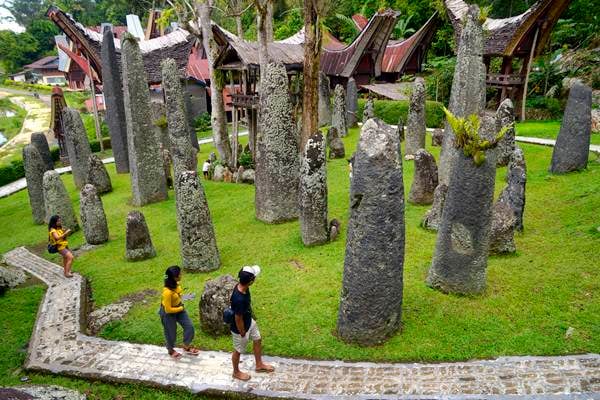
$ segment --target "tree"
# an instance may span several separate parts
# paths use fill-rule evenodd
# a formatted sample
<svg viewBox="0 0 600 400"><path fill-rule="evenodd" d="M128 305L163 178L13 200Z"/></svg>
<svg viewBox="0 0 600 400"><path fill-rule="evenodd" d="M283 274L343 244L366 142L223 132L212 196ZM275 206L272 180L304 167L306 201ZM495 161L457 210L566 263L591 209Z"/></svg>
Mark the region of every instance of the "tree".
<svg viewBox="0 0 600 400"><path fill-rule="evenodd" d="M268 23L269 14L272 18L272 0L254 0L254 4L257 12L257 35L259 47L260 80L263 81L264 75L266 70L266 66L269 61L268 50L269 36L272 42L273 33L272 32L272 21ZM268 32L269 26L271 30L270 36ZM269 12L269 8L271 8L271 15ZM270 2L271 6L269 6Z"/></svg>
<svg viewBox="0 0 600 400"><path fill-rule="evenodd" d="M27 32L17 34L11 31L5 31L0 31L0 61L5 71L11 73L16 72L21 69L22 66L35 60L38 53L38 42L32 35Z"/></svg>
<svg viewBox="0 0 600 400"><path fill-rule="evenodd" d="M402 18L398 20L394 28L393 35L394 33L394 38L400 40L405 39L416 31L412 28L409 28L408 26L413 16L411 15L406 18Z"/></svg>
<svg viewBox="0 0 600 400"><path fill-rule="evenodd" d="M37 19L32 21L30 25L27 28L27 32L33 36L37 40L38 44L38 51L40 55L55 50L55 45L54 36L59 34L59 30L53 22L47 19Z"/></svg>
<svg viewBox="0 0 600 400"><path fill-rule="evenodd" d="M8 11L12 14L12 18L8 17L24 27L28 27L34 20L45 18L44 14L46 10L47 6L46 0L4 0L0 5L0 7Z"/></svg>

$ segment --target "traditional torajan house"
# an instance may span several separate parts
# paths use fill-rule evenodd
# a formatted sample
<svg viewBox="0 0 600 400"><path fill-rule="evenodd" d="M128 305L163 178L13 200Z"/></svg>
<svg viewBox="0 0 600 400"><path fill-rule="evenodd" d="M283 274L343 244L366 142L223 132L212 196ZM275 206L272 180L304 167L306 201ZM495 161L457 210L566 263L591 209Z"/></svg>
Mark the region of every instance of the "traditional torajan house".
<svg viewBox="0 0 600 400"><path fill-rule="evenodd" d="M58 69L59 65L58 56L48 56L24 66L25 70L32 72L35 81L50 85L64 85L66 82L65 74Z"/></svg>
<svg viewBox="0 0 600 400"><path fill-rule="evenodd" d="M524 118L528 79L532 61L537 56L541 54L550 37L551 31L561 15L569 5L572 0L538 0L531 8L519 15L502 19L487 18L484 24L486 32L484 48L484 59L488 71L486 79L487 86L499 89L498 100L501 101L508 97L512 98L521 107L515 107L522 118ZM463 19L469 5L462 0L444 0L447 12L455 30L455 35L459 37ZM500 72L492 71L490 67L494 58L501 58Z"/></svg>

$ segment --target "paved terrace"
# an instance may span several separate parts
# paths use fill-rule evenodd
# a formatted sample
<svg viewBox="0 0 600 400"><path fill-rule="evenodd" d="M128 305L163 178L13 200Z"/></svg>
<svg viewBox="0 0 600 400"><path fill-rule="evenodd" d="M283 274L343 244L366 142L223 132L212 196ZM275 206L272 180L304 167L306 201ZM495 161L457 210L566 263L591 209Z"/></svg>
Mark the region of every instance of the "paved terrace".
<svg viewBox="0 0 600 400"><path fill-rule="evenodd" d="M255 396L313 399L371 398L418 399L431 398L458 399L542 398L600 399L600 355L593 354L558 357L503 357L493 360L430 364L409 363L405 364L349 363L338 361L314 361L273 357L265 358L277 368L274 374L254 374L249 382L240 382L231 377L230 353L211 351L204 351L197 357L184 356L179 362L170 358L163 347L106 340L82 334L86 314L85 281L78 273L71 279L64 278L60 267L39 257L21 247L4 254L5 263L24 270L44 281L49 286L41 305L29 346L28 355L25 365L26 369L118 382L132 382L164 387L176 387L195 392L233 392ZM243 357L243 368L253 370L253 360L250 354Z"/></svg>

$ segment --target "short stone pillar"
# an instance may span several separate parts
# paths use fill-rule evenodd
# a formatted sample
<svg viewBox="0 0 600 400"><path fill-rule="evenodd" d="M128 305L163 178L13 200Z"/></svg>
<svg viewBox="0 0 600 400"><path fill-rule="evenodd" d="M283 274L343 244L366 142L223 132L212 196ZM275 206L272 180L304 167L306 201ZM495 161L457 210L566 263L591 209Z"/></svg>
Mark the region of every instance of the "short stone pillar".
<svg viewBox="0 0 600 400"><path fill-rule="evenodd" d="M492 216L490 236L489 254L501 254L514 253L516 250L514 239L514 229L516 221L515 214L508 204L503 202L497 201L492 208Z"/></svg>
<svg viewBox="0 0 600 400"><path fill-rule="evenodd" d="M346 103L345 92L343 86L338 84L334 90L333 104L332 127L336 129L339 135L343 137L347 136L348 133L346 115Z"/></svg>
<svg viewBox="0 0 600 400"><path fill-rule="evenodd" d="M43 178L46 171L47 165L42 158L34 145L28 145L23 148L23 161L30 205L34 222L36 224L42 224L45 222L46 212L44 203L43 184Z"/></svg>
<svg viewBox="0 0 600 400"><path fill-rule="evenodd" d="M497 124L499 129L506 126L511 126L505 133L498 143L497 148L497 166L506 166L508 163L515 149L515 133L514 120L515 122L513 102L508 98L502 102L497 110L496 115Z"/></svg>
<svg viewBox="0 0 600 400"><path fill-rule="evenodd" d="M414 80L413 90L410 98L407 123L405 153L405 157L413 158L416 153L419 149L425 148L426 125L425 120L425 107L426 99L425 82L423 78L419 77Z"/></svg>
<svg viewBox="0 0 600 400"><path fill-rule="evenodd" d="M515 225L515 229L519 231L523 231L523 220L526 198L526 183L527 179L526 166L523 151L517 146L511 156L508 166L507 177L506 177L508 185L504 188L499 197L499 201L508 204L514 213L516 218Z"/></svg>
<svg viewBox="0 0 600 400"><path fill-rule="evenodd" d="M300 178L299 200L300 208L300 224L302 240L305 246L319 245L328 242L329 238L328 228L327 179L326 156L326 148L323 136L320 132L316 132L307 139L301 163Z"/></svg>
<svg viewBox="0 0 600 400"><path fill-rule="evenodd" d="M126 259L129 261L137 261L155 257L156 253L144 216L140 211L132 210L127 214L126 229Z"/></svg>
<svg viewBox="0 0 600 400"><path fill-rule="evenodd" d="M264 94L261 98L260 128L257 138L255 189L255 210L257 219L269 223L279 223L295 219L299 216L298 194L299 180L299 155L295 129L292 119L292 106L288 90L288 80L285 68L282 64L268 64L264 80L261 86Z"/></svg>
<svg viewBox="0 0 600 400"><path fill-rule="evenodd" d="M230 335L230 327L223 322L223 310L230 306L230 299L234 288L238 282L230 275L223 275L213 279L207 280L204 286L204 290L201 296L199 304L200 316L200 326L203 331L212 335Z"/></svg>
<svg viewBox="0 0 600 400"><path fill-rule="evenodd" d="M220 260L216 239L210 213L203 188L195 171L179 171L175 177L175 186L177 221L180 243L180 251L183 269L205 272L214 270L219 268Z"/></svg>
<svg viewBox="0 0 600 400"><path fill-rule="evenodd" d="M351 77L347 82L346 91L346 117L347 127L350 128L357 126L358 116L358 90L355 79Z"/></svg>
<svg viewBox="0 0 600 400"><path fill-rule="evenodd" d="M364 111L363 109L363 114L362 123L364 124L367 120L375 117L374 106L374 101L372 97L369 97L365 104Z"/></svg>
<svg viewBox="0 0 600 400"><path fill-rule="evenodd" d="M108 241L108 226L102 202L94 185L90 184L86 184L80 193L80 215L85 239L88 244L96 245L104 243Z"/></svg>
<svg viewBox="0 0 600 400"><path fill-rule="evenodd" d="M79 112L71 108L66 108L63 112L63 124L70 165L71 164L74 181L77 188L82 188L86 182L89 166L89 158L92 153L85 128Z"/></svg>
<svg viewBox="0 0 600 400"><path fill-rule="evenodd" d="M444 130L440 128L435 128L437 129L434 129L431 135L431 145L434 147L438 147L442 146L444 131Z"/></svg>
<svg viewBox="0 0 600 400"><path fill-rule="evenodd" d="M330 127L327 134L326 141L329 148L329 158L333 159L344 158L345 156L345 148L344 144L342 140L339 136L336 127Z"/></svg>
<svg viewBox="0 0 600 400"><path fill-rule="evenodd" d="M573 86L570 91L560 130L554 147L550 172L556 174L560 174L585 169L588 161L591 133L591 114L592 92L591 88L577 81Z"/></svg>
<svg viewBox="0 0 600 400"><path fill-rule="evenodd" d="M54 170L54 162L52 158L47 139L45 134L41 132L31 133L31 144L35 147L42 159L44 163L46 170Z"/></svg>
<svg viewBox="0 0 600 400"><path fill-rule="evenodd" d="M150 95L141 52L136 38L127 32L121 40L121 53L124 100L126 121L132 195L132 204L137 207L167 199L166 177L164 173L160 151L160 140L157 128L152 121L152 111L150 103Z"/></svg>
<svg viewBox="0 0 600 400"><path fill-rule="evenodd" d="M432 204L435 189L438 185L438 173L435 158L428 152L424 149L419 149L415 154L415 171L408 199L409 203L420 205L427 205Z"/></svg>
<svg viewBox="0 0 600 400"><path fill-rule="evenodd" d="M357 150L355 156L350 192L350 217L347 237L341 298L337 324L337 333L342 340L365 345L381 343L395 333L400 326L403 289L403 274L405 230L404 221L404 196L402 164L399 139L395 132L388 129L377 119L370 119L363 125Z"/></svg>
<svg viewBox="0 0 600 400"><path fill-rule="evenodd" d="M98 194L102 194L107 193L112 191L112 184L104 163L100 159L97 155L91 154L89 158L89 167L86 182L95 186Z"/></svg>
<svg viewBox="0 0 600 400"><path fill-rule="evenodd" d="M43 187L44 201L46 212L46 222L48 222L51 216L58 215L61 219L63 228L75 231L79 229L79 227L70 198L58 172L53 170L51 171L45 171L43 178Z"/></svg>
<svg viewBox="0 0 600 400"><path fill-rule="evenodd" d="M331 124L332 116L332 107L331 100L330 83L329 79L325 73L322 70L319 74L319 98L318 103L319 123L319 127L327 126Z"/></svg>

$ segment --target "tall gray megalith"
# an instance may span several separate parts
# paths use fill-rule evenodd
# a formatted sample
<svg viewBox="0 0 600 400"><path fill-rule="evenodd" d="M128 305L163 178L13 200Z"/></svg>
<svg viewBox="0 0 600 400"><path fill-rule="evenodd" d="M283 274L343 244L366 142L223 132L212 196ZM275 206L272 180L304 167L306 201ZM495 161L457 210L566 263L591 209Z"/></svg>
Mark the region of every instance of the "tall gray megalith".
<svg viewBox="0 0 600 400"><path fill-rule="evenodd" d="M85 128L79 112L71 108L66 108L63 112L63 125L70 165L71 164L74 181L77 188L81 188L85 185L89 168L89 158L92 153Z"/></svg>
<svg viewBox="0 0 600 400"><path fill-rule="evenodd" d="M319 127L327 126L331 124L332 114L331 94L330 89L330 83L329 79L325 73L321 71L319 74L319 94L318 106L319 120Z"/></svg>
<svg viewBox="0 0 600 400"><path fill-rule="evenodd" d="M182 265L185 269L205 272L218 269L220 265L220 257L209 209L202 185L195 171L178 171L175 177L175 189L177 220L180 242L180 252L182 259Z"/></svg>
<svg viewBox="0 0 600 400"><path fill-rule="evenodd" d="M588 161L591 133L591 115L592 93L591 88L577 81L570 90L568 99L563 119L553 152L550 173L559 174L585 169Z"/></svg>
<svg viewBox="0 0 600 400"><path fill-rule="evenodd" d="M458 45L457 58L448 108L451 113L458 117L466 117L472 114L480 115L485 108L485 84L486 68L483 62L483 50L484 38L482 25L479 19L480 12L478 6L470 5L466 14ZM444 129L442 146L438 171L440 184L449 185L449 179L459 152L454 146L454 133L447 122Z"/></svg>
<svg viewBox="0 0 600 400"><path fill-rule="evenodd" d="M54 169L54 162L51 155L48 142L45 134L41 132L36 132L31 134L31 143L36 149L42 158L44 162L46 170L50 170Z"/></svg>
<svg viewBox="0 0 600 400"><path fill-rule="evenodd" d="M333 104L332 125L337 131L340 136L343 137L347 136L348 132L348 127L346 118L346 97L344 89L342 85L338 84L334 90Z"/></svg>
<svg viewBox="0 0 600 400"><path fill-rule="evenodd" d="M185 97L190 97L185 94L181 84L181 76L174 59L168 58L161 63L162 71L162 82L164 91L168 132L169 132L170 152L172 158L175 175L180 171L192 170L193 171L197 170L196 165L196 152L192 144L190 137L190 129L187 110L185 104Z"/></svg>
<svg viewBox="0 0 600 400"><path fill-rule="evenodd" d="M405 147L405 157L413 158L417 151L425 148L426 125L425 114L426 93L425 88L425 82L423 78L417 77L414 82L409 104L407 123Z"/></svg>
<svg viewBox="0 0 600 400"><path fill-rule="evenodd" d="M63 228L75 231L79 229L79 227L71 201L71 200L58 172L53 170L51 171L45 171L43 178L43 187L44 201L46 212L46 222L54 215L58 215L61 219Z"/></svg>
<svg viewBox="0 0 600 400"><path fill-rule="evenodd" d="M506 166L509 162L512 155L515 149L515 130L514 123L515 119L514 114L514 107L512 101L507 97L500 105L496 112L496 116L498 128L501 128L507 126L511 126L500 140L496 149L497 153L497 166Z"/></svg>
<svg viewBox="0 0 600 400"><path fill-rule="evenodd" d="M300 168L300 184L299 193L300 215L300 224L302 240L305 246L319 245L328 242L329 238L328 228L327 179L326 156L326 146L323 136L320 132L316 132L308 138L304 150Z"/></svg>
<svg viewBox="0 0 600 400"><path fill-rule="evenodd" d="M110 140L116 167L117 173L129 173L129 160L126 123L124 104L121 72L117 55L115 49L113 33L111 29L106 29L103 33L103 39L101 49L102 85L106 108L105 119L109 130Z"/></svg>
<svg viewBox="0 0 600 400"><path fill-rule="evenodd" d="M126 259L129 261L137 261L155 257L156 253L144 215L139 210L133 210L128 213L126 223Z"/></svg>
<svg viewBox="0 0 600 400"><path fill-rule="evenodd" d="M455 166L452 170L445 202L443 209L432 263L427 278L427 285L446 293L475 294L483 292L486 286L486 273L491 223L492 208L496 170L496 151L487 150L485 154L485 159L482 164L476 165L472 156L466 156L461 150L455 160ZM496 129L496 121L487 117L481 122L480 135L485 138L491 138Z"/></svg>
<svg viewBox="0 0 600 400"><path fill-rule="evenodd" d="M350 215L345 255L342 290L337 325L337 333L343 341L369 345L379 343L393 335L400 328L403 290L403 271L405 238L403 173L399 137L394 130L387 129L379 119L370 119L363 125L353 165L353 174L350 191Z"/></svg>
<svg viewBox="0 0 600 400"><path fill-rule="evenodd" d="M255 178L255 208L256 216L259 220L269 223L278 223L296 219L299 214L298 196L299 178L299 154L295 128L292 118L292 104L289 96L286 69L283 65L271 63L267 66L264 81L261 86L264 94L261 98L260 129L257 136L257 144Z"/></svg>
<svg viewBox="0 0 600 400"><path fill-rule="evenodd" d="M136 38L130 34L124 34L122 41L122 62L124 102L126 120L132 194L132 204L137 207L167 199L166 178L164 172L160 150L160 140L157 128L152 121L152 113L149 90L141 52Z"/></svg>
<svg viewBox="0 0 600 400"><path fill-rule="evenodd" d="M91 154L89 158L89 167L86 182L95 186L98 194L102 194L107 193L112 191L112 184L109 176L105 166L101 159L95 154Z"/></svg>
<svg viewBox="0 0 600 400"><path fill-rule="evenodd" d="M33 218L35 224L42 224L45 222L46 212L44 203L43 184L43 177L47 166L34 145L28 145L23 148L23 160L29 200Z"/></svg>
<svg viewBox="0 0 600 400"><path fill-rule="evenodd" d="M346 91L346 115L347 127L350 128L355 127L358 121L358 90L355 79L351 77L347 82Z"/></svg>
<svg viewBox="0 0 600 400"><path fill-rule="evenodd" d="M526 196L526 187L527 175L526 164L523 151L517 146L512 154L508 165L507 178L507 185L502 191L499 197L499 201L508 204L514 213L516 218L515 229L522 232L524 228L523 221L523 217L525 208Z"/></svg>
<svg viewBox="0 0 600 400"><path fill-rule="evenodd" d="M107 221L102 202L95 186L91 184L86 184L80 192L80 215L85 239L88 244L97 245L107 242L109 234Z"/></svg>

